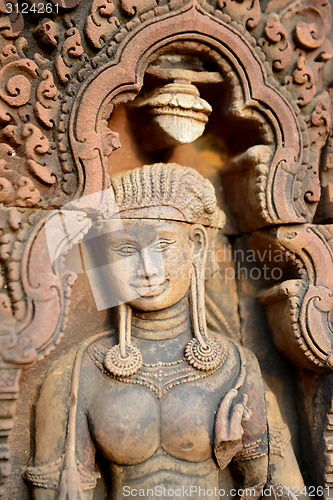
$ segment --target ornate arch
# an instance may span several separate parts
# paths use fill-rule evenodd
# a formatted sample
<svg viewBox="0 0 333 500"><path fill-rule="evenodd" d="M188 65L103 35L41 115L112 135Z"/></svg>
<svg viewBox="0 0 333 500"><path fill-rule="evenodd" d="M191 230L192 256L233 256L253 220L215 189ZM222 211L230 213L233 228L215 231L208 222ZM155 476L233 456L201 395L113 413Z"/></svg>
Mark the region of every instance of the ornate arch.
<svg viewBox="0 0 333 500"><path fill-rule="evenodd" d="M300 125L294 109L287 99L276 87L269 76L257 52L246 37L230 24L204 10L196 0L179 9L171 10L166 15L154 17L133 27L115 48L113 61L101 63L84 82L80 87L74 100L69 125L70 146L78 172L83 169L85 173L85 185L76 192L79 196L103 189L107 186L107 170L99 124L102 119L108 117L105 113L113 99L125 92L127 100L134 97L141 87L145 70L149 62L163 49L177 40L189 40L208 46L217 53L222 60L221 66L226 70L233 73L242 88L242 96L235 105L239 114L243 114L250 109L257 110L271 127L275 140L263 180L263 172L258 172L260 156L253 162L249 183L253 181L253 176L258 187L257 197L249 197L254 218L260 218L261 224L303 222L312 218L312 213L308 208L304 211L304 196L309 187L305 184L299 203L290 203L290 199L297 201L295 184L302 164L303 152L303 139ZM313 182L319 182L317 177ZM258 196L260 208L258 211Z"/></svg>

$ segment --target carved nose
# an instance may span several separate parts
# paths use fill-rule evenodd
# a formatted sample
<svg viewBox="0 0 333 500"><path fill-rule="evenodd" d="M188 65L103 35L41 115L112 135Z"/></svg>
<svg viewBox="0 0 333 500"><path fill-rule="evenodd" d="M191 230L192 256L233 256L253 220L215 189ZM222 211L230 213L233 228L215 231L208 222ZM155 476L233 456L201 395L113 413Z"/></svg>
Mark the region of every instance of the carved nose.
<svg viewBox="0 0 333 500"><path fill-rule="evenodd" d="M146 249L144 249L141 253L141 260L142 266L138 271L138 276L147 278L158 275L159 273L159 268L157 260L159 258L155 255L153 255Z"/></svg>

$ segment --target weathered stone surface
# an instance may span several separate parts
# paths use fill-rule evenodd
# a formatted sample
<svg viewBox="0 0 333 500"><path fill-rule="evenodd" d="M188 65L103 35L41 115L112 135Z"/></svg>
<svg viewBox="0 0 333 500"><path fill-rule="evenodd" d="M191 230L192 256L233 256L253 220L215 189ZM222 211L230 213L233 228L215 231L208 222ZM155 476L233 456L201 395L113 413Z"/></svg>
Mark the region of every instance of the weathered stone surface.
<svg viewBox="0 0 333 500"><path fill-rule="evenodd" d="M70 0L20 3L0 2L0 262L0 497L29 499L29 492L20 474L27 465L33 433L34 406L40 382L52 360L58 365L68 349L112 327L115 313L97 310L79 255L78 243L90 228L90 216L105 210L105 196L99 196L109 185L109 177L147 164L175 162L195 169L214 184L218 203L226 215L226 224L219 232L216 248L217 271L206 284L206 311L208 327L218 336L222 334L254 352L259 359L266 392L266 412L272 436L282 433L282 451L273 443L274 456L268 468L273 479L293 488L302 485L299 466L307 486L323 486L325 498L332 498L331 424L332 320L333 259L332 242L332 53L331 3L326 0L254 0ZM185 134L180 121L167 123L167 136L158 145L151 116L133 112L133 107L159 88L177 81L186 86L191 80L212 110L202 136ZM154 62L168 54L179 56L180 67L151 71ZM197 59L205 77L192 74L194 67L181 66L189 58ZM50 257L46 226L52 228L48 238L58 243ZM93 498L104 499L103 484L99 482ZM284 456L290 465L290 479L282 474ZM71 217L70 231L59 230L66 217ZM223 448L217 459L221 463L229 453ZM67 268L56 258L67 253ZM227 431L223 429L221 441L228 441ZM300 466L293 457L292 443Z"/></svg>

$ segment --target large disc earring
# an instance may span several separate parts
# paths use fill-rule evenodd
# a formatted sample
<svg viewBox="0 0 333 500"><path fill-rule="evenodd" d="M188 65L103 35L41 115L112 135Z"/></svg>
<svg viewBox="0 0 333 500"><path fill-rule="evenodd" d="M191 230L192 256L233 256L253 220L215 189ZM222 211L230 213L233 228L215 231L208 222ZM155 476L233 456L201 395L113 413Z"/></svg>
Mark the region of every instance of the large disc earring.
<svg viewBox="0 0 333 500"><path fill-rule="evenodd" d="M204 296L204 281L203 270L198 265L193 264L194 267L191 279L190 294L190 303L191 319L194 332L194 338L189 341L185 349L185 358L189 364L198 370L205 371L209 371L217 369L222 362L224 357L224 349L219 343L212 339L208 339L207 335L207 331Z"/></svg>
<svg viewBox="0 0 333 500"><path fill-rule="evenodd" d="M104 359L104 366L112 375L119 377L129 377L134 375L141 369L143 362L141 352L136 347L131 344L131 308L125 304L118 305L119 319L119 343L108 350Z"/></svg>

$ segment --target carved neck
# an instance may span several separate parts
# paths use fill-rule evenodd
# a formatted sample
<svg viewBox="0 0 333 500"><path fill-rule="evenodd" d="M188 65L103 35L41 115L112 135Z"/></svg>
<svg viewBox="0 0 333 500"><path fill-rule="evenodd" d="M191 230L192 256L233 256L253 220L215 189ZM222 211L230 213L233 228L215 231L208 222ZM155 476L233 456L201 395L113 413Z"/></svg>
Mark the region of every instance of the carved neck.
<svg viewBox="0 0 333 500"><path fill-rule="evenodd" d="M191 332L191 326L188 297L185 297L172 307L160 311L148 312L133 310L132 319L132 335L136 337L151 340L172 339L186 332Z"/></svg>

